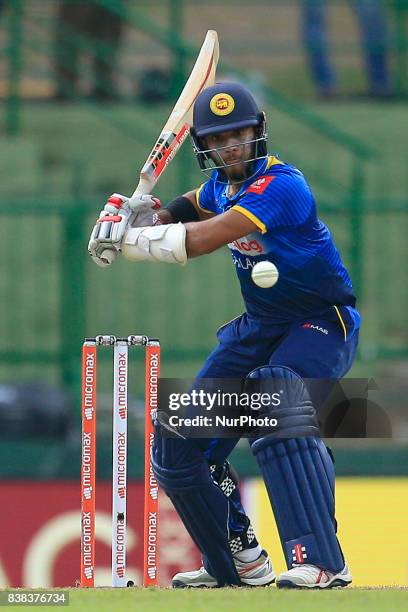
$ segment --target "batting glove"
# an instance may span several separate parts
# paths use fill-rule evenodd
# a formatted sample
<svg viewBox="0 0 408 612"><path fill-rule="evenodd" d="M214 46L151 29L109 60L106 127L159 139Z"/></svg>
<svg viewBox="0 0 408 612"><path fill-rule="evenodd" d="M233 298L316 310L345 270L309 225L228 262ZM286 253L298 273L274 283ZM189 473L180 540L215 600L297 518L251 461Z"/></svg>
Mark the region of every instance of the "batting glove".
<svg viewBox="0 0 408 612"><path fill-rule="evenodd" d="M104 208L106 212L114 214L120 212L122 208L129 209L133 212L131 223L132 227L140 227L156 225L158 221L157 211L161 208L161 203L159 199L151 195L136 195L128 198L119 194L112 194Z"/></svg>
<svg viewBox="0 0 408 612"><path fill-rule="evenodd" d="M88 247L88 251L95 263L101 267L106 267L114 261L117 252L120 252L122 240L128 224L132 211L128 205L128 198L114 193L109 199L103 210L101 211L98 219L91 233Z"/></svg>
<svg viewBox="0 0 408 612"><path fill-rule="evenodd" d="M151 226L160 223L157 212L162 207L159 199L150 195L139 195L129 198L123 195L114 193L110 196L93 229L88 246L88 250L95 263L101 267L107 267L115 260L117 252L121 251L121 243L126 230L129 226L138 227Z"/></svg>

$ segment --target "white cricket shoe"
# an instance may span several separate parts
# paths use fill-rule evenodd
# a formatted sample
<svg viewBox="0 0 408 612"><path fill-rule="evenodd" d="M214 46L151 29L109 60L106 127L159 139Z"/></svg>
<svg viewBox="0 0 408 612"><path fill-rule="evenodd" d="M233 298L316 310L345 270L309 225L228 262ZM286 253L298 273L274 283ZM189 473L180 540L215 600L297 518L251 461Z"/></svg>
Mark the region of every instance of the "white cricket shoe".
<svg viewBox="0 0 408 612"><path fill-rule="evenodd" d="M266 586L272 584L275 580L275 575L267 553L264 549L255 561L247 562L242 562L235 558L234 560L237 572L243 584L249 586ZM218 587L216 579L208 573L203 566L200 569L189 572L181 572L175 575L172 580L172 584L173 588L214 588Z"/></svg>
<svg viewBox="0 0 408 612"><path fill-rule="evenodd" d="M306 564L300 564L279 575L276 582L277 588L315 588L320 589L338 587L344 587L348 585L352 582L352 577L346 564L342 571L336 574L322 569L314 565Z"/></svg>

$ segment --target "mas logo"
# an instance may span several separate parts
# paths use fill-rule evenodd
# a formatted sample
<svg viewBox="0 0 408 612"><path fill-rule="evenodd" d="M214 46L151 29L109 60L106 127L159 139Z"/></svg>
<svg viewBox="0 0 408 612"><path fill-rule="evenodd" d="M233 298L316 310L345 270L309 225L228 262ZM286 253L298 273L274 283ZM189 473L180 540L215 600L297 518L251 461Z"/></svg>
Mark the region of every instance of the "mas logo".
<svg viewBox="0 0 408 612"><path fill-rule="evenodd" d="M316 330L326 335L329 333L327 329L313 324L308 322L309 323L304 323L302 326L303 328L312 329Z"/></svg>
<svg viewBox="0 0 408 612"><path fill-rule="evenodd" d="M215 115L222 116L228 115L234 110L235 106L235 102L231 95L224 93L219 93L214 95L210 102L210 106L211 110Z"/></svg>

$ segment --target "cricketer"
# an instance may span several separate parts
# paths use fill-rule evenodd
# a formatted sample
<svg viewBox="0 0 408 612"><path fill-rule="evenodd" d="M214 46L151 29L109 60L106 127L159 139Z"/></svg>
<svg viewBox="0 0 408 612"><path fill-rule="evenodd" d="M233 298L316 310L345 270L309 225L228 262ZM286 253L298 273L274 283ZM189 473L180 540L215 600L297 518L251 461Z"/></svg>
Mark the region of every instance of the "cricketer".
<svg viewBox="0 0 408 612"><path fill-rule="evenodd" d="M327 226L318 218L313 194L302 172L267 152L266 120L249 91L240 84L225 82L207 88L196 99L191 136L198 164L209 179L198 188L176 198L163 209L157 199L150 195L127 197L114 193L108 200L92 232L88 249L96 264L106 265L100 256L106 248L114 248L132 261L153 261L184 264L189 258L205 255L227 244L238 276L246 312L217 330L218 345L206 360L197 378L221 378L278 379L286 383L275 432L250 438L251 451L256 458L269 495L288 569L276 578L267 552L261 548L241 502L236 477L227 459L239 440L234 438L193 439L165 436L157 424L152 460L156 480L170 498L186 528L203 555L203 566L199 569L174 575L173 587L213 587L231 585L263 586L274 583L281 588L326 588L348 585L352 579L336 534L333 458L320 436L318 422L319 402L307 388L307 379L339 380L350 369L356 352L360 322L351 281ZM271 288L259 288L251 279L251 269L259 261L272 261L279 271L279 280ZM131 228L126 221L133 211L138 214ZM262 415L274 419L274 405Z"/></svg>

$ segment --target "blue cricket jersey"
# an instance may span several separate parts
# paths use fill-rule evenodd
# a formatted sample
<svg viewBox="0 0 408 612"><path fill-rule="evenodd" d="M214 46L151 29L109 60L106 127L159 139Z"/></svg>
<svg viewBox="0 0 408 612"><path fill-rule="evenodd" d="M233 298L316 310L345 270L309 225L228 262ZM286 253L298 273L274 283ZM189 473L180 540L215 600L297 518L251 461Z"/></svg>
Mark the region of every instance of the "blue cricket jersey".
<svg viewBox="0 0 408 612"><path fill-rule="evenodd" d="M275 155L257 162L256 174L243 185L237 194L228 198L226 185L217 180L218 171L214 171L210 179L199 188L196 193L197 205L208 213L221 214L230 209L236 210L253 221L259 230L228 245L234 262L247 312L252 316L282 324L298 321L311 316L322 316L333 313L334 307L345 306L349 312L355 328L359 327L360 316L355 308L355 296L350 278L328 228L317 216L315 199L303 174L296 168L281 161ZM279 271L279 278L275 286L265 289L257 287L251 279L251 270L256 263L263 260L273 261Z"/></svg>

